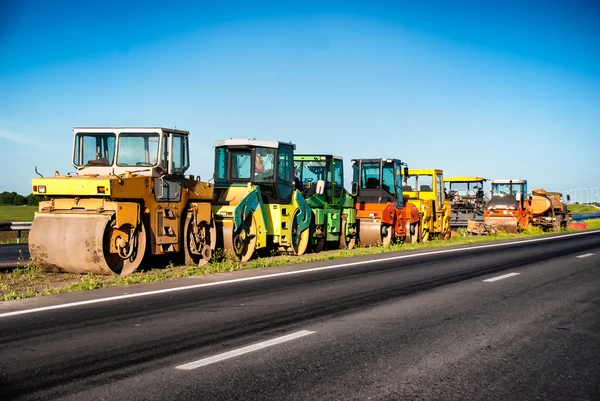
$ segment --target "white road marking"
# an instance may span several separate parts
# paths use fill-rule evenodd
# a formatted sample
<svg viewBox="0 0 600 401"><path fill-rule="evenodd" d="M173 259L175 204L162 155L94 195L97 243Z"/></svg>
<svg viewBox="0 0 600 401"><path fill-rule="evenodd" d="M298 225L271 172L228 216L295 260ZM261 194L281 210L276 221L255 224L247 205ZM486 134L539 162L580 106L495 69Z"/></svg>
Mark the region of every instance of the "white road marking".
<svg viewBox="0 0 600 401"><path fill-rule="evenodd" d="M505 243L498 243L482 245L464 248L453 248L415 254L394 256L385 258L346 263L299 270L248 277L208 283L196 284L150 291L88 300L21 310L14 311L10 312L0 313L0 318L15 316L19 315L86 305L113 301L154 295L188 290L192 289L230 284L242 282L259 280L292 275L296 275L346 267L385 262L396 260L415 258L432 255L462 252L478 249L482 249L512 246L516 244L550 241L555 239L592 234L597 234L599 230L589 231L559 235Z"/></svg>
<svg viewBox="0 0 600 401"><path fill-rule="evenodd" d="M587 253L589 254L585 254L577 256L575 257L577 258L583 258L595 255L592 253Z"/></svg>
<svg viewBox="0 0 600 401"><path fill-rule="evenodd" d="M291 334L279 337L267 341L261 342L248 346L202 359L182 365L176 367L176 369L183 370L192 370L204 366L252 352L296 339L316 333L313 331L304 330L297 332Z"/></svg>
<svg viewBox="0 0 600 401"><path fill-rule="evenodd" d="M514 276L519 275L521 274L519 273L511 273L507 274L495 277L488 279L482 281L486 282L492 282L500 280Z"/></svg>

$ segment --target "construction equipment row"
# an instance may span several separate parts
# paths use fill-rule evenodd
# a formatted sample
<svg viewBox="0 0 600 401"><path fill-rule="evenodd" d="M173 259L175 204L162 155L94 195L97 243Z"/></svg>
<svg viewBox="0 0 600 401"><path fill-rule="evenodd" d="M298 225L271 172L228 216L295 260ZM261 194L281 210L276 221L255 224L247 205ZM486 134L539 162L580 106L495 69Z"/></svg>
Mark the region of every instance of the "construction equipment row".
<svg viewBox="0 0 600 401"><path fill-rule="evenodd" d="M181 256L186 264L203 265L211 259L216 249L222 250L226 256L245 262L256 254L269 255L274 251L302 256L307 250L318 252L326 248L352 249L358 242L364 246L388 245L393 242L424 242L434 238L450 239L452 218L456 213L454 205L475 205L467 208L479 208L479 193L472 199L449 196L445 193L443 171L438 169L422 170L409 169L406 163L394 158L352 159L353 179L351 192L345 191L343 158L324 154L295 154L295 145L278 141L231 139L215 142L214 184L186 174L190 164L189 132L161 127L74 128L73 163L77 173L32 179L32 194L46 196L48 200L41 202L29 235L30 254L35 265L50 271L128 275L138 269L142 262L163 255L170 257ZM536 190L525 208L523 187L511 180L507 188L520 206L515 208L514 203L497 201L503 194L499 182L492 182L492 198L484 211L486 220L495 219L498 212L504 216L510 211L512 220L502 220L502 225L526 226L530 223L554 227L562 225L566 209L559 206L561 196Z"/></svg>

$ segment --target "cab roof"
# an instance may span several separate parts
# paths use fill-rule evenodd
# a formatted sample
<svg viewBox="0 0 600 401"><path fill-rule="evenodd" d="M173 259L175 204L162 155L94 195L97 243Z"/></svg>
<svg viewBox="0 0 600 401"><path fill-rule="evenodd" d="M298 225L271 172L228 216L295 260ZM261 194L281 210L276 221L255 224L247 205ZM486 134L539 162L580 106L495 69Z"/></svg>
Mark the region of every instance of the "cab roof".
<svg viewBox="0 0 600 401"><path fill-rule="evenodd" d="M452 177L444 178L444 182L453 182L451 183L458 182L478 182L487 181L488 179L481 177L460 176L454 176L456 177Z"/></svg>
<svg viewBox="0 0 600 401"><path fill-rule="evenodd" d="M250 139L230 139L224 140L214 141L214 147L227 147L231 146L250 147L260 147L273 148L277 149L282 146L291 146L294 150L296 147L294 143L288 142L260 140Z"/></svg>

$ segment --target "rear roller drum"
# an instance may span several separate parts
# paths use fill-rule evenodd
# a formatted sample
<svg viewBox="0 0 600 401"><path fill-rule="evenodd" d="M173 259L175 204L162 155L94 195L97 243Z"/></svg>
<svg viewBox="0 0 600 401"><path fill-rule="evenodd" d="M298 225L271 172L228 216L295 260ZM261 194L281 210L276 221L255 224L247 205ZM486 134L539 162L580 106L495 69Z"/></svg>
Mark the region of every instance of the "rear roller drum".
<svg viewBox="0 0 600 401"><path fill-rule="evenodd" d="M344 217L342 217L341 226L340 238L339 243L339 248L342 249L350 249L354 248L356 242L356 238L353 236L349 238L346 237L347 225L347 218L344 214Z"/></svg>
<svg viewBox="0 0 600 401"><path fill-rule="evenodd" d="M184 250L185 264L193 266L203 266L209 262L216 245L216 228L213 221L210 226L205 222L195 225L193 214L188 214L185 221L184 230Z"/></svg>
<svg viewBox="0 0 600 401"><path fill-rule="evenodd" d="M292 227L291 231L292 237L292 245L290 250L293 254L298 256L303 255L306 251L308 245L310 234L309 228L304 229L302 232L298 233L298 229L297 216L301 212L297 209L293 216L292 221ZM296 238L296 242L294 242L294 238Z"/></svg>

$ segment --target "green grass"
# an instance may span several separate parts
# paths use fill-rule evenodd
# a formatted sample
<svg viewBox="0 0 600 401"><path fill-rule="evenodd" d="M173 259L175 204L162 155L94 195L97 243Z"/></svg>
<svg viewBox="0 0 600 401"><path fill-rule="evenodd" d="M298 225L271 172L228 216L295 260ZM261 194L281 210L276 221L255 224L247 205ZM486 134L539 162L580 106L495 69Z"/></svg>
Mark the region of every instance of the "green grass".
<svg viewBox="0 0 600 401"><path fill-rule="evenodd" d="M38 210L38 206L10 206L0 205L0 221L33 221L34 213Z"/></svg>
<svg viewBox="0 0 600 401"><path fill-rule="evenodd" d="M594 213L598 213L600 212L600 208L598 208L592 205L570 204L567 205L567 206L569 210L570 210L572 214L577 214Z"/></svg>
<svg viewBox="0 0 600 401"><path fill-rule="evenodd" d="M480 236L469 236L463 231L457 236L446 241L436 240L421 244L393 244L388 247L360 247L350 250L336 250L313 254L306 254L302 256L281 255L273 257L254 259L246 263L242 263L226 258L222 252L216 252L212 262L203 266L175 266L170 262L166 267L137 272L125 277L88 274L84 275L69 273L49 273L43 272L35 266L31 265L5 273L0 273L0 300L4 301L70 292L154 282L187 277L277 266L289 265L315 261L334 260L353 256L381 254L381 253L444 247L455 245L467 244L523 238L548 234L539 228L535 227L519 234L499 233L494 235ZM600 228L600 219L586 220L588 229ZM569 232L578 231L569 228Z"/></svg>

